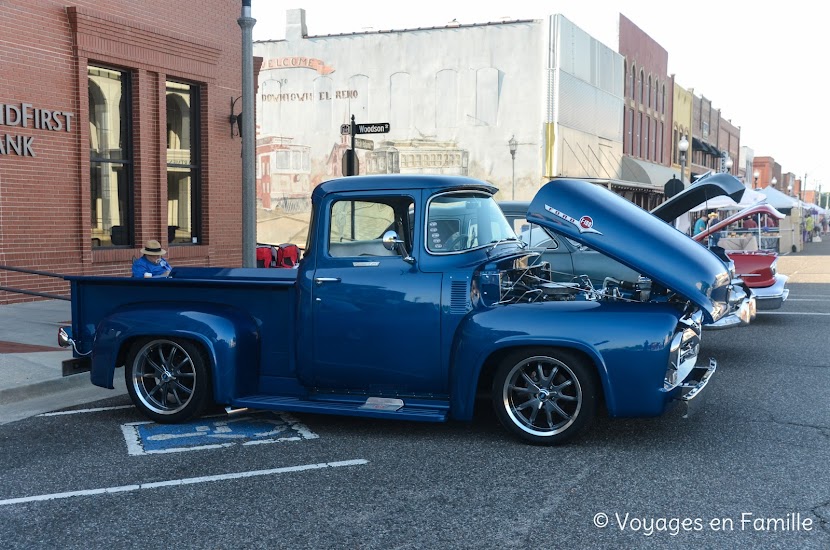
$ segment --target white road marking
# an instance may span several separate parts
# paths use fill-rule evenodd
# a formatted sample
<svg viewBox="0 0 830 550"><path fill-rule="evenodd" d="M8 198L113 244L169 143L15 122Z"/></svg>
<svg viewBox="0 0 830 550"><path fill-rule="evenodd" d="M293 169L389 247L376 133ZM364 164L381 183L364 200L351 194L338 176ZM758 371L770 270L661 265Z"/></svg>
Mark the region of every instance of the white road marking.
<svg viewBox="0 0 830 550"><path fill-rule="evenodd" d="M789 297L786 301L800 301L817 302L830 301L830 298L793 298Z"/></svg>
<svg viewBox="0 0 830 550"><path fill-rule="evenodd" d="M108 494L166 487L170 487L202 483L290 473L318 469L362 465L368 464L368 460L362 459L355 459L342 461L295 466L218 475L176 479L172 480L139 484L47 494L0 500L0 506L42 501L48 501L75 497Z"/></svg>
<svg viewBox="0 0 830 550"><path fill-rule="evenodd" d="M44 417L66 415L88 413L131 408L135 407L132 405L125 405L123 406L106 407L83 409L75 410L44 413L37 415L39 417Z"/></svg>
<svg viewBox="0 0 830 550"><path fill-rule="evenodd" d="M789 315L812 316L830 316L830 313L812 312L788 312L766 311L759 311L756 313L766 315Z"/></svg>

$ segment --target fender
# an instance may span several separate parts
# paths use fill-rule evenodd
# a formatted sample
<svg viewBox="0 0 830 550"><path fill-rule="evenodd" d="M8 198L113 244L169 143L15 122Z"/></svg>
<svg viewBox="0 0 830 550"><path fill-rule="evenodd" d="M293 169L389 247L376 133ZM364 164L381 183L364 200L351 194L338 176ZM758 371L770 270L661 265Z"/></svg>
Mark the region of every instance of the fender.
<svg viewBox="0 0 830 550"><path fill-rule="evenodd" d="M129 341L138 337L155 336L166 338L183 338L195 341L203 346L210 362L215 400L219 403L229 402L231 397L250 392L255 387L256 373L245 367L259 364L260 335L255 320L246 312L229 306L205 303L159 303L132 304L116 310L101 321L96 330L97 335L92 350L91 383L112 390L114 374L123 346Z"/></svg>
<svg viewBox="0 0 830 550"><path fill-rule="evenodd" d="M648 303L643 304L577 301L503 305L471 312L461 323L456 334L451 357L450 386L453 417L459 420L471 420L478 382L488 358L499 351L531 346L561 347L575 349L585 354L596 368L603 390L607 409L611 416L658 415L664 411L666 402L657 390L662 387L669 356L669 347L681 313L671 305Z"/></svg>

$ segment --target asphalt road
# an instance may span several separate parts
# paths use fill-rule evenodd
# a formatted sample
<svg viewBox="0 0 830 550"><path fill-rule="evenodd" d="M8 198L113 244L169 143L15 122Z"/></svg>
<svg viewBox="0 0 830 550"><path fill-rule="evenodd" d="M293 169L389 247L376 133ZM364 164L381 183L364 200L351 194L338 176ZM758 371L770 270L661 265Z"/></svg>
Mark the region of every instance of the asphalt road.
<svg viewBox="0 0 830 550"><path fill-rule="evenodd" d="M716 356L720 367L704 393L704 409L686 420L677 411L656 419L599 419L587 434L569 445L553 448L528 446L509 437L488 409L481 410L473 423L424 424L297 414L286 424L272 414L204 419L169 433L145 422L124 396L76 408L76 413L34 417L0 427L0 539L3 548L516 548L756 548L830 548L830 405L830 295L827 284L791 284L790 299L779 312L761 313L751 327L704 333L702 356ZM274 425L274 435L245 439L234 432L248 421ZM186 447L206 434L213 438L210 448Z"/></svg>

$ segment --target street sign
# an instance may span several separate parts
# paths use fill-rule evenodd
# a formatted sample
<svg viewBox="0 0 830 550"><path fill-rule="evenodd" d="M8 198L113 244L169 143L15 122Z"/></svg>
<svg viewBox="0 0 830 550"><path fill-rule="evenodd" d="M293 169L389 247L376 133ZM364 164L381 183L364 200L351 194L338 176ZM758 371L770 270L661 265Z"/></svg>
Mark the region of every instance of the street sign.
<svg viewBox="0 0 830 550"><path fill-rule="evenodd" d="M340 129L341 135L350 135L351 131L350 126L350 124L341 124Z"/></svg>
<svg viewBox="0 0 830 550"><path fill-rule="evenodd" d="M341 166L342 174L344 176L351 176L359 174L359 159L356 153L350 149L346 149L343 154ZM350 161L350 158L353 162L353 165Z"/></svg>
<svg viewBox="0 0 830 550"><path fill-rule="evenodd" d="M684 185L680 180L673 176L664 186L664 194L667 199L672 197L680 192L684 189Z"/></svg>
<svg viewBox="0 0 830 550"><path fill-rule="evenodd" d="M388 133L390 130L390 123L368 123L366 124L356 124L355 134L365 134L384 133Z"/></svg>
<svg viewBox="0 0 830 550"><path fill-rule="evenodd" d="M355 147L360 149L369 150L374 150L374 142L371 140L359 138L355 138Z"/></svg>

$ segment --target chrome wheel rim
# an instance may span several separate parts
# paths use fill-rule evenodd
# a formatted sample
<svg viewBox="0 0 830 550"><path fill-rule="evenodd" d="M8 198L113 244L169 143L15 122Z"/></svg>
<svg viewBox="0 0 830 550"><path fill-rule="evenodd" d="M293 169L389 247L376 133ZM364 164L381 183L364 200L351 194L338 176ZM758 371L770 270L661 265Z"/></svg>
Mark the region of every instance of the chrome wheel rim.
<svg viewBox="0 0 830 550"><path fill-rule="evenodd" d="M193 398L196 381L196 373L192 358L179 344L168 340L155 340L143 346L136 356L132 368L132 383L136 396L147 409L155 413L166 415L177 413L186 407Z"/></svg>
<svg viewBox="0 0 830 550"><path fill-rule="evenodd" d="M503 387L503 400L505 410L515 425L527 433L537 436L553 436L566 430L577 420L583 401L583 392L577 376L565 363L551 357L543 356L536 356L522 360L510 370Z"/></svg>

